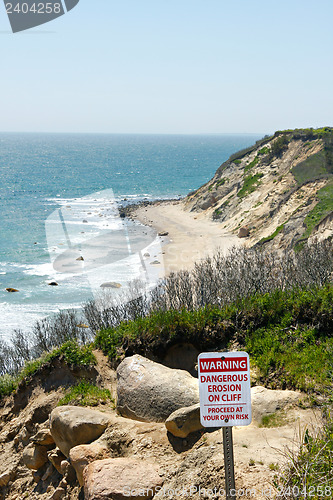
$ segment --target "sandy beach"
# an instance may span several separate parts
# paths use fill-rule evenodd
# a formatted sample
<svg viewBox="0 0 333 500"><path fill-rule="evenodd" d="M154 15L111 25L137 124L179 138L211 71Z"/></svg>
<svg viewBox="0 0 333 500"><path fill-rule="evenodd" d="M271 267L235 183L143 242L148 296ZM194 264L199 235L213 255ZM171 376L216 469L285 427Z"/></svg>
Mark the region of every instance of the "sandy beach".
<svg viewBox="0 0 333 500"><path fill-rule="evenodd" d="M238 237L223 230L220 224L209 219L206 215L194 212L188 212L183 209L183 203L180 201L172 201L168 202L161 202L145 207L143 206L139 208L132 214L133 218L146 225L153 227L159 232L168 232L167 236L162 237L163 251L163 261L166 274L183 269L191 269L194 263L207 256L213 254L219 249L226 253L233 246L239 246L241 243Z"/></svg>

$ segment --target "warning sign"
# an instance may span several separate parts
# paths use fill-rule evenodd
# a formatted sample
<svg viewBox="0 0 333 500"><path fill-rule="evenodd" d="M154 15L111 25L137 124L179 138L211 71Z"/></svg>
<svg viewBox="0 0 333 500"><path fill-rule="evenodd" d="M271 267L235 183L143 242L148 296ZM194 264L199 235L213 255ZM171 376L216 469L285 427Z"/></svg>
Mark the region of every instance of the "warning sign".
<svg viewBox="0 0 333 500"><path fill-rule="evenodd" d="M247 353L243 352L227 352L225 353L201 353L198 358L199 393L200 397L200 410L201 424L205 427L240 426L245 426L250 424L252 419L249 357Z"/></svg>

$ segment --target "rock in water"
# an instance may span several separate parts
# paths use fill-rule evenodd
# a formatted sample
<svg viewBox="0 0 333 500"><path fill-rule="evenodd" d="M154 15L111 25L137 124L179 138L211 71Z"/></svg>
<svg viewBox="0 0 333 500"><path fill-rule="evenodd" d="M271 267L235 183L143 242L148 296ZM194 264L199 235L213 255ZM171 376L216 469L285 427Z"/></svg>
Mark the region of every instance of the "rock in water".
<svg viewBox="0 0 333 500"><path fill-rule="evenodd" d="M122 287L122 285L118 283L114 282L107 282L100 285L101 288L113 288L117 289Z"/></svg>
<svg viewBox="0 0 333 500"><path fill-rule="evenodd" d="M20 291L14 288L6 288L6 291L10 293L18 292Z"/></svg>
<svg viewBox="0 0 333 500"><path fill-rule="evenodd" d="M191 406L199 402L198 380L185 371L176 369L171 369L160 364L149 360L139 355L134 356L124 359L117 369L117 409L121 415L137 420L152 422L164 422L169 416L173 412L181 408Z"/></svg>
<svg viewBox="0 0 333 500"><path fill-rule="evenodd" d="M149 463L142 460L129 458L113 458L102 460L98 460L88 465L84 470L84 498L87 500L115 499L120 500L128 498L144 500L153 497L158 487L161 487L163 483L159 467L152 463Z"/></svg>
<svg viewBox="0 0 333 500"><path fill-rule="evenodd" d="M49 286L58 286L58 283L54 281L52 282L51 283L50 281Z"/></svg>
<svg viewBox="0 0 333 500"><path fill-rule="evenodd" d="M203 429L203 427L200 422L200 404L197 404L190 407L182 408L172 413L168 418L165 423L167 430L177 437L185 438L191 433Z"/></svg>
<svg viewBox="0 0 333 500"><path fill-rule="evenodd" d="M89 443L100 437L109 424L110 420L109 416L99 411L80 407L70 406L63 406L54 409L50 416L50 430L53 438L58 447L63 454L68 458L70 449L77 445Z"/></svg>

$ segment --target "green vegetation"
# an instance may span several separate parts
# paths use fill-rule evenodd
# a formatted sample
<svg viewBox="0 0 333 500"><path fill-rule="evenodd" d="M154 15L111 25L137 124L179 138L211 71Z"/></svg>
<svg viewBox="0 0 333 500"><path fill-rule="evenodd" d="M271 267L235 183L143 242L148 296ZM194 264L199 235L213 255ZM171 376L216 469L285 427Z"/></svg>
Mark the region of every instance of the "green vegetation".
<svg viewBox="0 0 333 500"><path fill-rule="evenodd" d="M302 238L307 238L312 232L315 226L325 217L330 214L333 210L333 179L328 182L326 186L325 186L317 192L317 196L319 200L313 209L309 212L304 221L307 228Z"/></svg>
<svg viewBox="0 0 333 500"><path fill-rule="evenodd" d="M216 182L215 187L217 188L223 185L227 182L227 179L225 178L221 178L220 180Z"/></svg>
<svg viewBox="0 0 333 500"><path fill-rule="evenodd" d="M99 331L96 336L95 345L114 361L125 352L128 355L135 353L144 355L148 349L155 355L161 354L170 346L178 342L190 342L202 351L227 347L229 342L236 340L250 355L252 360L260 372L260 381L273 387L294 388L310 392L319 392L327 394L331 391L333 364L333 308L333 285L327 285L317 288L285 291L277 290L271 293L244 298L222 307L212 306L193 311L181 310L158 311L136 321L124 322L118 327Z"/></svg>
<svg viewBox="0 0 333 500"><path fill-rule="evenodd" d="M114 401L109 390L100 388L84 380L77 385L70 388L64 398L62 398L58 404L58 406L66 405L87 406L96 406L100 404L105 404L111 402L114 407Z"/></svg>
<svg viewBox="0 0 333 500"><path fill-rule="evenodd" d="M262 244L272 240L283 230L284 226L284 224L283 224L279 226L278 226L274 232L269 236L261 239L259 243Z"/></svg>
<svg viewBox="0 0 333 500"><path fill-rule="evenodd" d="M242 198L255 191L256 189L260 184L260 180L263 176L263 174L262 173L258 173L254 175L250 175L244 178L244 183L242 188L238 191L237 196L241 198Z"/></svg>
<svg viewBox="0 0 333 500"><path fill-rule="evenodd" d="M282 155L288 148L289 143L291 138L287 137L287 135L285 134L281 134L272 144L271 149L269 155L270 159L272 159L275 157L281 157Z"/></svg>
<svg viewBox="0 0 333 500"><path fill-rule="evenodd" d="M241 160L239 159L237 159L232 162L236 164L241 164Z"/></svg>
<svg viewBox="0 0 333 500"><path fill-rule="evenodd" d="M258 164L259 160L258 156L257 158L256 156L255 159L247 165L246 165L244 169L244 173L248 172L250 170Z"/></svg>
<svg viewBox="0 0 333 500"><path fill-rule="evenodd" d="M261 155L265 155L269 153L270 149L270 148L266 146L259 150L258 154Z"/></svg>
<svg viewBox="0 0 333 500"><path fill-rule="evenodd" d="M5 396L7 396L14 392L17 386L18 382L17 377L7 374L6 374L0 377L0 397Z"/></svg>
<svg viewBox="0 0 333 500"><path fill-rule="evenodd" d="M6 374L0 377L0 397L9 394L14 391L22 380L30 378L44 366L51 362L54 359L59 358L69 365L77 367L91 366L96 364L96 359L92 351L93 347L90 345L80 346L74 339L66 342L61 346L49 352L34 360L26 362L23 367L17 375L13 376Z"/></svg>
<svg viewBox="0 0 333 500"><path fill-rule="evenodd" d="M280 475L279 479L274 481L277 488L282 485L283 491L288 492L293 492L287 498L295 498L304 499L309 497L309 492L312 492L311 498L318 500L325 497L332 498L333 486L333 420L331 415L327 411L324 424L321 430L316 434L307 429L304 433L301 439L299 450L295 452L291 450L286 454L289 462L286 468Z"/></svg>
<svg viewBox="0 0 333 500"><path fill-rule="evenodd" d="M288 421L286 417L286 413L282 411L274 413L262 416L262 421L259 427L271 428L274 427L280 427L285 425L289 422Z"/></svg>
<svg viewBox="0 0 333 500"><path fill-rule="evenodd" d="M293 167L292 172L295 178L299 185L301 185L306 182L327 176L328 172L326 168L325 155L323 150L317 153L312 155L304 161L300 163Z"/></svg>

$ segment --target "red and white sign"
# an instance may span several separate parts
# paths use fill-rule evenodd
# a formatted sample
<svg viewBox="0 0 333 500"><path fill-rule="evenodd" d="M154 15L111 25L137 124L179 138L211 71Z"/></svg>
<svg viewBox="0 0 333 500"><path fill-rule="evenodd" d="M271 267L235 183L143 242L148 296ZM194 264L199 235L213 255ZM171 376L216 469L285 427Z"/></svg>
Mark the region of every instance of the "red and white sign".
<svg viewBox="0 0 333 500"><path fill-rule="evenodd" d="M250 369L249 357L247 353L243 352L235 352L215 353L201 353L198 358L199 393L200 397L200 414L201 424L205 427L240 426L245 426L250 424L252 419L251 404Z"/></svg>

